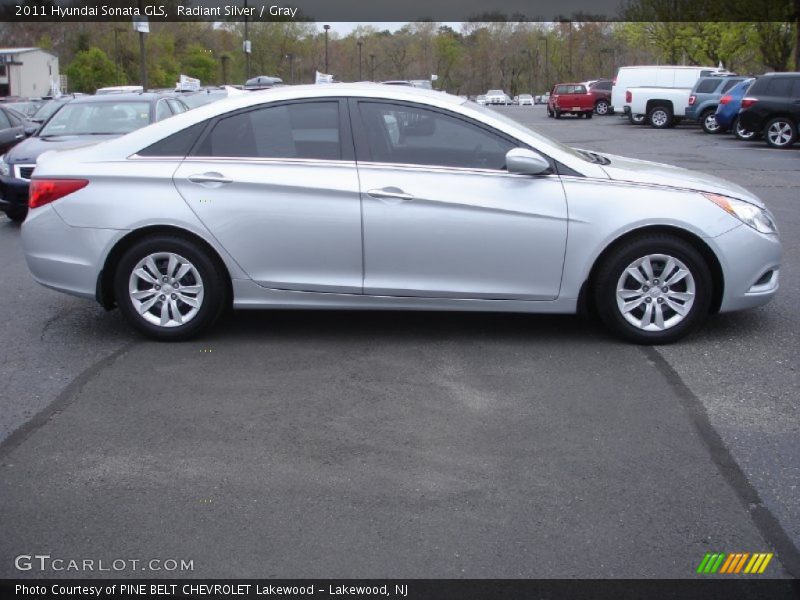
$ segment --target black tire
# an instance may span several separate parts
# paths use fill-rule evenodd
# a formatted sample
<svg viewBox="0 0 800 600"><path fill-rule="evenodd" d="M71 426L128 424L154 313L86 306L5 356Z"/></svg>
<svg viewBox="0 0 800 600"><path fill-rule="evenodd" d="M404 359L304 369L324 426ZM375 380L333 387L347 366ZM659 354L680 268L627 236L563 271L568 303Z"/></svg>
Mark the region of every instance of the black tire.
<svg viewBox="0 0 800 600"><path fill-rule="evenodd" d="M5 211L7 216L12 222L17 223L22 223L25 219L27 215L27 207L22 209L8 209Z"/></svg>
<svg viewBox="0 0 800 600"><path fill-rule="evenodd" d="M553 118L554 116L553 112L551 111L549 107L547 109L547 115L549 118Z"/></svg>
<svg viewBox="0 0 800 600"><path fill-rule="evenodd" d="M700 117L701 126L704 132L708 134L715 134L721 132L722 128L717 122L715 117L716 111L715 109L710 109L705 111L704 111Z"/></svg>
<svg viewBox="0 0 800 600"><path fill-rule="evenodd" d="M733 125L732 130L736 138L743 141L748 141L756 139L759 137L757 132L754 132L747 130L740 126L738 116Z"/></svg>
<svg viewBox="0 0 800 600"><path fill-rule="evenodd" d="M610 106L607 100L601 99L596 102L594 109L594 111L597 115L602 116L608 115L610 111Z"/></svg>
<svg viewBox="0 0 800 600"><path fill-rule="evenodd" d="M114 290L117 303L124 317L132 327L144 335L160 341L176 341L187 340L212 326L219 317L227 303L228 277L223 266L203 248L194 242L180 237L161 235L157 235L137 241L125 252L118 263L114 276ZM186 324L168 327L148 322L134 307L129 292L129 278L140 261L155 253L174 253L184 258L195 267L202 281L203 297L197 313ZM155 306L160 306L164 304L158 301Z"/></svg>
<svg viewBox="0 0 800 600"><path fill-rule="evenodd" d="M712 293L711 273L702 256L692 245L677 237L667 234L648 234L630 239L612 250L599 266L593 281L594 305L601 320L612 333L625 340L641 344L665 344L677 341L701 325L708 316ZM665 255L679 260L686 266L694 281L694 302L683 319L666 329L658 331L645 331L626 320L617 302L617 285L627 268L637 260L649 255ZM666 304L661 304L663 312L672 311ZM644 310L647 304L640 304L636 310ZM644 290L641 296L646 300L648 295ZM654 282L659 274L656 265ZM652 297L649 304L656 305ZM675 286L682 285L678 281ZM658 286L664 283L654 283Z"/></svg>
<svg viewBox="0 0 800 600"><path fill-rule="evenodd" d="M667 105L655 105L650 108L647 115L647 120L652 128L661 129L665 129L671 127L673 123L673 116L672 111Z"/></svg>
<svg viewBox="0 0 800 600"><path fill-rule="evenodd" d="M777 117L770 120L766 125L764 129L764 135L767 145L773 148L780 149L790 148L797 140L798 135L797 130L797 125L790 117Z"/></svg>
<svg viewBox="0 0 800 600"><path fill-rule="evenodd" d="M645 123L646 119L645 115L634 115L633 113L629 113L628 116L629 121L633 124L640 125Z"/></svg>
<svg viewBox="0 0 800 600"><path fill-rule="evenodd" d="M561 119L562 115L561 111L557 109L554 110L554 115L556 119Z"/></svg>
<svg viewBox="0 0 800 600"><path fill-rule="evenodd" d="M590 119L593 117L593 113L591 112L585 112L584 115L586 119Z"/></svg>

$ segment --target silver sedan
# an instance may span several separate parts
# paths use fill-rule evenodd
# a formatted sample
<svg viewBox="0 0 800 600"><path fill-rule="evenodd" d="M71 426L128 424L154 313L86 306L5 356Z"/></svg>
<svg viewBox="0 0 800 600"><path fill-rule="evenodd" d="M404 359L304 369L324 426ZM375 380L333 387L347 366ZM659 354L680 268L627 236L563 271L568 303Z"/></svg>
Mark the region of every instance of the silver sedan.
<svg viewBox="0 0 800 600"><path fill-rule="evenodd" d="M102 144L40 156L31 187L29 212L22 234L26 259L34 278L45 286L98 301L106 308L117 306L135 329L157 339L182 340L209 328L225 308L391 309L573 313L585 309L623 338L640 343L674 342L701 324L709 314L765 305L778 290L781 249L773 218L761 200L739 186L711 176L669 166L566 147L484 107L452 95L413 88L364 84L284 87L221 100Z"/></svg>

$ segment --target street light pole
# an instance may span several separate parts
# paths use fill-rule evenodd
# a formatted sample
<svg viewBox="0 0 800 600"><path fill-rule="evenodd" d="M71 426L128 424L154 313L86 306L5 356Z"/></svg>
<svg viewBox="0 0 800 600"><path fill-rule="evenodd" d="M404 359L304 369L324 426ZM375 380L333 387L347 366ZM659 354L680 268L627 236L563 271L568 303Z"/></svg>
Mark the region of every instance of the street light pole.
<svg viewBox="0 0 800 600"><path fill-rule="evenodd" d="M120 85L119 76L119 60L118 37L118 33L126 31L116 27L114 29L114 38L115 60L115 81L116 85Z"/></svg>
<svg viewBox="0 0 800 600"><path fill-rule="evenodd" d="M148 88L146 59L145 36L145 32L144 27L140 26L139 32L140 52L140 62L141 84L144 92L147 92ZM144 14L143 0L139 0L139 8L140 14Z"/></svg>
<svg viewBox="0 0 800 600"><path fill-rule="evenodd" d="M325 42L325 73L328 74L329 72L329 65L328 42L328 32L332 26L326 24L322 27L324 28Z"/></svg>
<svg viewBox="0 0 800 600"><path fill-rule="evenodd" d="M247 0L244 0L245 15L244 18L244 46L246 65L246 80L250 78L251 71L250 50L251 50L250 45L248 31L248 24L247 9L248 7Z"/></svg>
<svg viewBox="0 0 800 600"><path fill-rule="evenodd" d="M358 77L359 81L362 80L362 52L363 40L357 40L358 52Z"/></svg>
<svg viewBox="0 0 800 600"><path fill-rule="evenodd" d="M294 74L293 63L294 55L293 53L289 53L285 56L289 59L290 71L290 83L293 84L294 82Z"/></svg>
<svg viewBox="0 0 800 600"><path fill-rule="evenodd" d="M370 69L371 75L370 80L373 81L375 80L375 54L371 54L369 55L370 59Z"/></svg>

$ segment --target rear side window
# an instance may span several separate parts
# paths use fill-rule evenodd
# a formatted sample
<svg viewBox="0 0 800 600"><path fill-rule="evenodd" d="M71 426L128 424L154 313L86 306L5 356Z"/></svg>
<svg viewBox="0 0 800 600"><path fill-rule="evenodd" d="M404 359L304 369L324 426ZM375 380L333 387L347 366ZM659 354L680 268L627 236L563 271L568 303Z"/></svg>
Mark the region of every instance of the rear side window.
<svg viewBox="0 0 800 600"><path fill-rule="evenodd" d="M171 98L166 100L172 110L172 112L176 115L186 111L184 105L179 101Z"/></svg>
<svg viewBox="0 0 800 600"><path fill-rule="evenodd" d="M789 96L792 92L792 83L795 83L788 77L774 77L769 80L766 88L762 93L768 96Z"/></svg>
<svg viewBox="0 0 800 600"><path fill-rule="evenodd" d="M792 96L795 98L800 98L800 78L795 78L793 85Z"/></svg>
<svg viewBox="0 0 800 600"><path fill-rule="evenodd" d="M275 158L337 160L342 158L339 123L339 101L322 101L290 104L261 108L220 119L195 152L196 156Z"/></svg>
<svg viewBox="0 0 800 600"><path fill-rule="evenodd" d="M208 121L204 121L177 132L161 140L142 150L137 153L139 156L152 157L176 157L183 158L188 154L198 138L207 125Z"/></svg>
<svg viewBox="0 0 800 600"><path fill-rule="evenodd" d="M727 80L721 91L722 94L726 93L732 88L736 85L742 81L738 80Z"/></svg>
<svg viewBox="0 0 800 600"><path fill-rule="evenodd" d="M160 121L168 118L174 115L173 114L172 111L168 105L166 100L161 100L157 102L156 115L156 121Z"/></svg>
<svg viewBox="0 0 800 600"><path fill-rule="evenodd" d="M612 87L612 82L608 81L603 81L605 82L599 82L590 87L592 88L590 89L597 90L601 90L610 91Z"/></svg>
<svg viewBox="0 0 800 600"><path fill-rule="evenodd" d="M720 82L720 79L702 79L698 84L696 89L696 93L713 93L716 89Z"/></svg>

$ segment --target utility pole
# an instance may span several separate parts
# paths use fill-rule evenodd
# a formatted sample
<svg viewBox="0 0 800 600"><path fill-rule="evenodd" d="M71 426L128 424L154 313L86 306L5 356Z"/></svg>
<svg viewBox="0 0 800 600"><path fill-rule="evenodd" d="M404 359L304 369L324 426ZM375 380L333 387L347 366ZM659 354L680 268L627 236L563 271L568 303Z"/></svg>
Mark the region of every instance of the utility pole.
<svg viewBox="0 0 800 600"><path fill-rule="evenodd" d="M329 55L328 36L328 32L332 26L326 24L322 27L324 28L325 44L325 73L329 75Z"/></svg>
<svg viewBox="0 0 800 600"><path fill-rule="evenodd" d="M294 85L294 70L293 65L294 55L293 53L290 53L286 54L286 59L287 57L289 61L290 71L290 83Z"/></svg>
<svg viewBox="0 0 800 600"><path fill-rule="evenodd" d="M370 66L371 76L370 80L375 82L375 54L371 54L369 55L370 59Z"/></svg>
<svg viewBox="0 0 800 600"><path fill-rule="evenodd" d="M146 58L145 36L149 29L149 25L147 25L146 17L143 17L144 20L139 22L138 30L139 34L140 58L140 71L141 85L145 93L148 89ZM143 0L139 0L138 4L140 14L144 14Z"/></svg>
<svg viewBox="0 0 800 600"><path fill-rule="evenodd" d="M114 30L114 38L115 60L115 79L116 85L120 85L119 74L119 69L120 63L119 59L118 38L118 34L127 30L115 27Z"/></svg>
<svg viewBox="0 0 800 600"><path fill-rule="evenodd" d="M244 0L245 15L244 18L244 39L243 48L245 53L246 69L246 80L250 78L251 68L250 56L251 48L250 42L248 34L248 24L247 9L248 7L247 0Z"/></svg>
<svg viewBox="0 0 800 600"><path fill-rule="evenodd" d="M362 79L362 52L363 40L357 40L358 52L358 78L360 82Z"/></svg>
<svg viewBox="0 0 800 600"><path fill-rule="evenodd" d="M545 66L545 83L547 88L546 91L550 91L549 65L548 39L546 36L544 36L539 38L545 42L545 54L544 58Z"/></svg>

